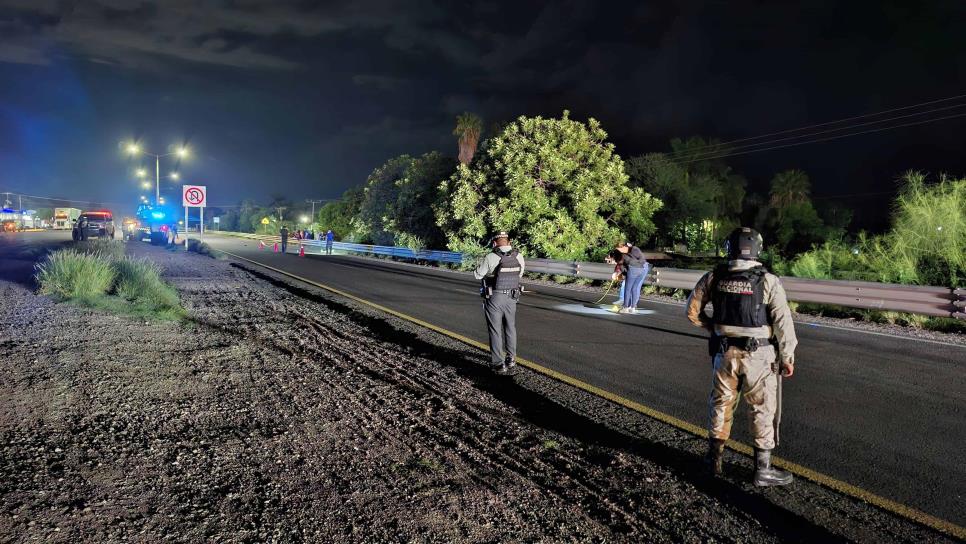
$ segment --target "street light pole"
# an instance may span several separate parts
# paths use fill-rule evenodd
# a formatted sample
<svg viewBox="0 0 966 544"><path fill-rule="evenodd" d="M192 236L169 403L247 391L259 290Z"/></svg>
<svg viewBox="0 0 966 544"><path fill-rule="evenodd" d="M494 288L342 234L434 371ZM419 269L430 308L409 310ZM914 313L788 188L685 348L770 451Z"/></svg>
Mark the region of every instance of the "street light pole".
<svg viewBox="0 0 966 544"><path fill-rule="evenodd" d="M174 152L165 154L154 154L140 148L140 146L135 142L128 145L127 150L131 155L143 154L149 156L154 156L156 160L156 197L155 201L157 206L161 204L160 193L160 158L175 155L180 158L184 158L188 155L189 149L183 146Z"/></svg>
<svg viewBox="0 0 966 544"><path fill-rule="evenodd" d="M160 156L155 154L156 160L156 205L159 205L160 197L160 192L159 187L160 183L159 178L159 164Z"/></svg>

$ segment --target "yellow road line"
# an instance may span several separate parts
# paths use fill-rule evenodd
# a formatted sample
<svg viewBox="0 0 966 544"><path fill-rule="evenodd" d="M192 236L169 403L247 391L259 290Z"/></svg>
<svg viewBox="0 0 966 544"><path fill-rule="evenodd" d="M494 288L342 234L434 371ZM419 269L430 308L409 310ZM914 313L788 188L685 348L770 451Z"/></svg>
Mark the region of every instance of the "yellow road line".
<svg viewBox="0 0 966 544"><path fill-rule="evenodd" d="M774 464L810 481L873 505L889 512L962 540L966 540L966 528L889 499L790 461L777 457L772 457ZM585 391L702 438L707 438L707 431L701 427L560 372L523 358L517 358L520 365ZM314 286L426 328L487 352L490 348L485 344L412 316L367 300L344 291L297 275L217 248L221 252L241 260L254 264ZM753 447L730 439L727 444L730 449L749 456L753 456Z"/></svg>

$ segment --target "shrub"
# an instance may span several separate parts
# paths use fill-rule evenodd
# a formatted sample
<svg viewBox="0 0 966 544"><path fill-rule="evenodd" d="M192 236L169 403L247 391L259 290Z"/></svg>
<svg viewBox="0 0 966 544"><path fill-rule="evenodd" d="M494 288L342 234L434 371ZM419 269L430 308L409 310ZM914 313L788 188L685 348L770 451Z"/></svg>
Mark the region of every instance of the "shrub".
<svg viewBox="0 0 966 544"><path fill-rule="evenodd" d="M37 266L37 280L40 286L40 292L62 300L78 299L83 300L90 300L103 295L111 288L116 274L109 259L97 253L85 253L70 249L55 251Z"/></svg>
<svg viewBox="0 0 966 544"><path fill-rule="evenodd" d="M160 277L160 268L154 263L146 259L139 259L127 257L112 262L117 272L116 294L124 299L147 308L161 311L174 309L179 307L179 300L176 292L162 281Z"/></svg>

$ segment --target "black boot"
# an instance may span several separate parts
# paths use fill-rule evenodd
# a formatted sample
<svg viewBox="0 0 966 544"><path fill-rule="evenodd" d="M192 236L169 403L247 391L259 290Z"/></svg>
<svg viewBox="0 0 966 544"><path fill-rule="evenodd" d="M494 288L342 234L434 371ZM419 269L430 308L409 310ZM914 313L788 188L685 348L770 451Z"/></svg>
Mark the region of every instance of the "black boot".
<svg viewBox="0 0 966 544"><path fill-rule="evenodd" d="M712 476L721 476L723 472L723 456L726 441L710 437L709 440L709 449L705 458L705 462L708 473Z"/></svg>
<svg viewBox="0 0 966 544"><path fill-rule="evenodd" d="M505 368L512 374L516 372L517 365L514 359L510 357L507 357L504 363Z"/></svg>
<svg viewBox="0 0 966 544"><path fill-rule="evenodd" d="M793 480L793 474L771 466L771 450L763 450L755 448L755 465L754 484L759 487L778 486L789 485Z"/></svg>

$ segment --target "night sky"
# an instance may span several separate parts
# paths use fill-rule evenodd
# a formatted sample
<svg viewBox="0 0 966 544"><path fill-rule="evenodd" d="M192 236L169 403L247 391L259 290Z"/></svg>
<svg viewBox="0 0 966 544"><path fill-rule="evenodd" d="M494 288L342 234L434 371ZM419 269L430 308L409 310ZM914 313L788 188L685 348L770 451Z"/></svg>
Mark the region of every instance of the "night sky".
<svg viewBox="0 0 966 544"><path fill-rule="evenodd" d="M212 204L233 204L246 197L265 199L280 191L295 200L337 197L345 188L362 183L372 169L394 155L439 149L455 156L454 117L465 109L482 115L486 126L524 114L554 116L569 108L574 118L598 117L624 157L666 149L670 137L699 135L731 140L966 94L966 2L636 2L623 5L612 2L333 2L317 8L314 2L0 0L0 190L134 205L140 193L132 171L141 163L124 158L118 143L134 137L159 154L175 143L188 142L196 155L182 165L162 162L162 174L177 167L187 181L207 184ZM779 169L802 168L812 177L816 197L889 192L904 169L966 174L966 117L728 159L759 190ZM877 226L889 201L888 194L847 198L860 226ZM934 115L966 113L966 107Z"/></svg>

